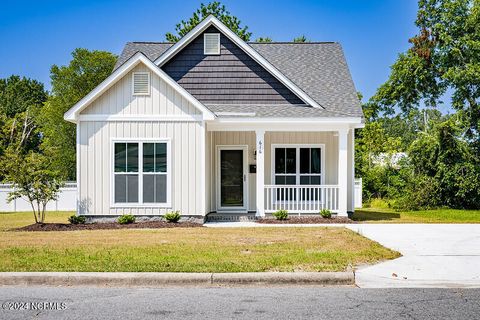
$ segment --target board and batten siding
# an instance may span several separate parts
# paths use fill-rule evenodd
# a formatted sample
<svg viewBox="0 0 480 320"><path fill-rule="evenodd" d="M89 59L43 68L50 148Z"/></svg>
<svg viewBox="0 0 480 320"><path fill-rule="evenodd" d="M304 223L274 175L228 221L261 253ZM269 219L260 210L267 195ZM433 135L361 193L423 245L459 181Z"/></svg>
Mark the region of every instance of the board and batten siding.
<svg viewBox="0 0 480 320"><path fill-rule="evenodd" d="M203 154L202 149L204 134L204 124L200 121L160 121L157 116L166 115L198 115L199 111L171 87L151 72L151 94L147 96L132 96L132 76L130 72L84 110L80 115L155 115L155 119L142 121L128 121L128 118L123 121L89 121L83 120L78 123L79 173L79 213L85 215L119 215L128 213L138 215L162 215L169 211L180 210L182 215L204 215L202 193L198 191L203 189L201 174L203 162L201 158ZM113 160L112 139L158 139L169 138L171 145L171 177L171 208L147 207L128 207L116 208L112 207L112 191ZM148 70L145 66L139 65L132 72Z"/></svg>
<svg viewBox="0 0 480 320"><path fill-rule="evenodd" d="M314 144L324 144L325 160L325 184L338 184L338 137L332 132L266 132L265 134L265 184L273 184L271 179L272 175L272 163L271 152L272 144L295 144L299 145ZM207 192L207 211L216 211L217 201L217 179L216 174L217 160L216 153L217 146L226 145L248 145L248 165L256 163L254 152L256 148L256 139L255 132L245 131L231 131L223 132L217 131L207 132L207 146L209 151L207 155L207 180L211 181L210 186ZM256 211L256 174L248 173L248 211Z"/></svg>

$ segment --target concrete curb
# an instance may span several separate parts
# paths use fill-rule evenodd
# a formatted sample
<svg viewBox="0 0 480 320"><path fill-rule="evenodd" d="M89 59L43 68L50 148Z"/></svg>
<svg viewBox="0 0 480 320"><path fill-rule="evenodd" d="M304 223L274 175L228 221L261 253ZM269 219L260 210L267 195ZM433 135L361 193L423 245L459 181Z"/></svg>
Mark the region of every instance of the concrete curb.
<svg viewBox="0 0 480 320"><path fill-rule="evenodd" d="M292 272L226 273L159 273L101 272L0 272L0 285L15 286L85 286L144 287L190 286L207 287L218 286L244 286L267 285L305 285L328 286L350 286L355 284L354 272Z"/></svg>

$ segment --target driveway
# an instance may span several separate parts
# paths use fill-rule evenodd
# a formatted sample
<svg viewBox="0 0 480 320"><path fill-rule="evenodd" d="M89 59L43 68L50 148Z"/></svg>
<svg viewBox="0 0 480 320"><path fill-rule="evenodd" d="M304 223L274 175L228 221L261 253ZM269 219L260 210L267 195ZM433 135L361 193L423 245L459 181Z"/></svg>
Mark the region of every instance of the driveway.
<svg viewBox="0 0 480 320"><path fill-rule="evenodd" d="M356 282L359 287L370 288L405 287L480 287L480 224L359 224L345 226L387 247L400 252L403 256L397 259L366 267L359 268L356 272Z"/></svg>

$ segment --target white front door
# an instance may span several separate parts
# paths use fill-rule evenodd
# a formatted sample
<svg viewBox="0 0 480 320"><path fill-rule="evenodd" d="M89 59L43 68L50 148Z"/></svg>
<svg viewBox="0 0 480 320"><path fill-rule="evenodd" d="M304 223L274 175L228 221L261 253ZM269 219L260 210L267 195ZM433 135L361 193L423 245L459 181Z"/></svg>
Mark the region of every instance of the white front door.
<svg viewBox="0 0 480 320"><path fill-rule="evenodd" d="M248 209L248 203L247 194L248 196L247 154L248 146L217 146L217 211L221 211L226 212L230 211L241 212L246 212Z"/></svg>

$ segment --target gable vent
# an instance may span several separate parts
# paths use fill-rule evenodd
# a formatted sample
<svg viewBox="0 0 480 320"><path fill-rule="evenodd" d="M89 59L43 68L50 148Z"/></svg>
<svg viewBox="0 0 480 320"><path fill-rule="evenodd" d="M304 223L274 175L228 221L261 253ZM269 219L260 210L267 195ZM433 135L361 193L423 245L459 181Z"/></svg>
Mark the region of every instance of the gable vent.
<svg viewBox="0 0 480 320"><path fill-rule="evenodd" d="M133 75L133 94L136 95L149 95L150 93L150 73L148 72L134 72Z"/></svg>
<svg viewBox="0 0 480 320"><path fill-rule="evenodd" d="M218 33L205 33L204 36L204 54L207 55L216 55L220 54L220 34Z"/></svg>

